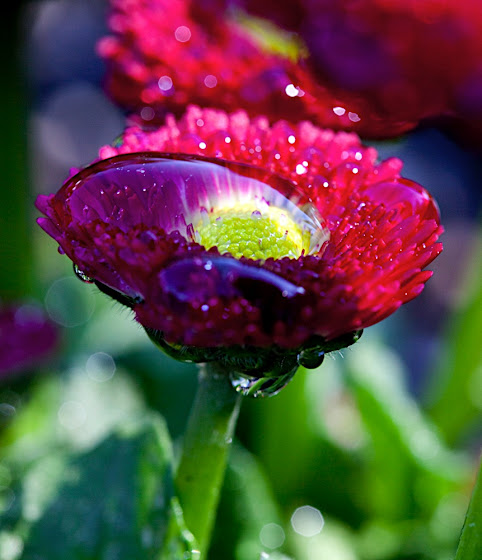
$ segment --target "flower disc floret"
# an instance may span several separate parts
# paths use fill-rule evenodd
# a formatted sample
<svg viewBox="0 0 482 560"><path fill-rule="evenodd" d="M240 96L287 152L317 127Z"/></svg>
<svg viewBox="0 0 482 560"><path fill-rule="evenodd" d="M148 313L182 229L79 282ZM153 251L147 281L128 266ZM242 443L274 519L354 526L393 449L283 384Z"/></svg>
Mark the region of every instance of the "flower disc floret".
<svg viewBox="0 0 482 560"><path fill-rule="evenodd" d="M231 354L234 360L247 348L262 349L265 357L251 366L261 370L271 359L273 349L294 361L302 353L314 363L321 352L340 347L336 341L373 324L393 313L399 306L417 296L432 273L423 269L441 252L439 212L432 198L419 184L400 176L401 162L393 158L378 164L376 150L362 145L356 135L320 129L306 122L291 126L282 120L270 126L265 118L250 119L244 111L231 114L192 106L180 121L169 116L165 125L153 131L129 128L115 146L102 147L99 160L69 179L57 194L38 197L37 206L45 216L38 221L88 279L133 309L137 319L156 340L187 359L197 359L199 350L215 357L227 348L238 349ZM211 227L220 209L232 208L249 213L258 200L293 220L289 232L307 231L310 237L309 248L294 255L250 254L220 243L208 248L201 243L204 223ZM254 230L254 239L257 244L261 230Z"/></svg>
<svg viewBox="0 0 482 560"><path fill-rule="evenodd" d="M276 208L267 207L268 212L264 214L254 206L238 209L231 208L218 211L207 218L206 222L197 227L197 231L199 243L208 249L215 247L222 254L228 253L237 258L243 257L260 260L265 260L269 258L281 258L285 257L296 258L302 254L305 245L304 234L300 227L284 212Z"/></svg>

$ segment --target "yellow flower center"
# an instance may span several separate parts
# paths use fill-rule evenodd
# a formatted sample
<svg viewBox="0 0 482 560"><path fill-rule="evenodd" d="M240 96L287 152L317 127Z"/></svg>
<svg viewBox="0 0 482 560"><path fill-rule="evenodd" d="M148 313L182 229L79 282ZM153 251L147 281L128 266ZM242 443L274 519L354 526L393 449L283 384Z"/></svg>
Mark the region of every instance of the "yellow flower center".
<svg viewBox="0 0 482 560"><path fill-rule="evenodd" d="M307 254L310 248L311 232L296 223L286 210L266 205L261 209L254 204L249 203L233 207L218 209L206 216L196 229L196 240L207 249L216 246L221 254L229 253L236 258L244 257L252 259L265 260L269 258L279 259L284 257L297 258L303 253Z"/></svg>

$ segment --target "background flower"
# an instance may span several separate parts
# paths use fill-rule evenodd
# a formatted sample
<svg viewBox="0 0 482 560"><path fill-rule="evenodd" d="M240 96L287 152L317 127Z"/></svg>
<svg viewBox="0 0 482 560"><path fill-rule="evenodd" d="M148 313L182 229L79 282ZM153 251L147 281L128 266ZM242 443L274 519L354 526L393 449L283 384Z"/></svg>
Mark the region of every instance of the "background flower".
<svg viewBox="0 0 482 560"><path fill-rule="evenodd" d="M414 126L395 115L394 119L387 111L380 113L363 99L340 90L340 95L326 88L305 62L305 56L301 46L291 37L275 33L273 38L260 26L253 32L246 21L221 10L216 2L200 8L196 2L180 0L173 2L161 0L112 1L109 25L112 33L98 43L98 52L107 63L105 89L113 99L130 112L135 112L145 122L161 121L168 110L180 115L188 103L217 107L230 111L241 108L254 115L265 114L273 121L281 116L294 122L307 119L328 128L360 131L371 136L393 136ZM258 40L266 34L266 41Z"/></svg>
<svg viewBox="0 0 482 560"><path fill-rule="evenodd" d="M480 86L482 73L480 66L482 17L476 0L455 3L427 0L416 2L366 0L362 2L302 1L283 4L244 2L198 2L157 0L129 1L111 2L110 27L112 34L101 40L97 49L107 63L106 89L114 100L130 111L137 111L145 121L150 121L168 110L179 112L189 102L232 110L242 107L252 114L265 114L277 121L277 114L293 121L309 119L325 127L355 131L369 137L393 137L414 128L421 122L436 118L453 126L463 123L465 131L477 131L482 121ZM294 33L286 34L273 30L272 21ZM240 7L266 19L253 21ZM477 142L477 135L471 134L472 143Z"/></svg>
<svg viewBox="0 0 482 560"><path fill-rule="evenodd" d="M478 0L466 0L455 2L445 0L391 1L370 0L339 2L332 0L310 1L301 0L280 5L269 2L258 3L247 0L240 0L240 4L250 12L275 21L284 28L294 31L300 35L307 46L310 62L322 83L336 94L361 97L375 113L384 114L391 120L397 117L400 122L410 122L414 126L421 121L436 119L454 126L463 124L463 131L479 130L482 122L481 64L482 52L482 14ZM477 135L471 134L471 142L477 142Z"/></svg>
<svg viewBox="0 0 482 560"><path fill-rule="evenodd" d="M0 309L0 380L4 380L16 374L35 369L53 355L59 343L59 333L57 327L44 313L41 308L27 304L4 306Z"/></svg>

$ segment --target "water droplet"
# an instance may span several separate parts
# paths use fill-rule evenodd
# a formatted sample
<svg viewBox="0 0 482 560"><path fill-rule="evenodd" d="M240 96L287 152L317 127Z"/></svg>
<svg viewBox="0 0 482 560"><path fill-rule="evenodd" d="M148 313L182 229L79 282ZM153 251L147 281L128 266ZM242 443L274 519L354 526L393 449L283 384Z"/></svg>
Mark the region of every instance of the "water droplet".
<svg viewBox="0 0 482 560"><path fill-rule="evenodd" d="M286 86L285 91L286 95L287 95L290 97L297 97L299 93L299 91L297 87L293 84L291 83Z"/></svg>
<svg viewBox="0 0 482 560"><path fill-rule="evenodd" d="M191 33L190 29L186 26L180 26L176 28L175 32L175 36L176 40L183 43L189 41L191 37Z"/></svg>
<svg viewBox="0 0 482 560"><path fill-rule="evenodd" d="M161 76L158 81L158 85L159 89L164 92L168 92L173 87L173 83L172 79L168 76Z"/></svg>
<svg viewBox="0 0 482 560"><path fill-rule="evenodd" d="M76 275L80 280L86 283L93 283L94 279L90 277L86 274L74 263L73 268Z"/></svg>
<svg viewBox="0 0 482 560"><path fill-rule="evenodd" d="M314 369L320 366L323 362L325 353L321 350L317 349L306 349L301 351L298 357L298 363L302 366L308 369Z"/></svg>
<svg viewBox="0 0 482 560"><path fill-rule="evenodd" d="M286 374L278 377L253 377L245 375L239 372L232 372L230 376L231 384L236 391L244 396L254 397L253 398L274 396L280 392L291 380L296 372L297 368L296 366L295 368Z"/></svg>
<svg viewBox="0 0 482 560"><path fill-rule="evenodd" d="M209 88L215 88L218 82L217 78L213 75L207 75L204 80L204 84Z"/></svg>

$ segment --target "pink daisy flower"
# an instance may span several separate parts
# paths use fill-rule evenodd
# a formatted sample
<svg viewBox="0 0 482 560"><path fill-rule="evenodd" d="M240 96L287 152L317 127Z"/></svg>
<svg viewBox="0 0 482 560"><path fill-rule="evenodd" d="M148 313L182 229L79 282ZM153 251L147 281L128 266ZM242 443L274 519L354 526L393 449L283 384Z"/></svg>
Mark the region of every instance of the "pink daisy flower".
<svg viewBox="0 0 482 560"><path fill-rule="evenodd" d="M137 320L159 344L178 357L195 361L232 360L243 373L279 375L295 371L299 363L310 366L320 364L324 353L356 341L363 329L380 321L420 293L432 272L423 269L442 251L437 240L442 231L436 203L420 185L400 176L401 162L393 158L378 164L376 150L362 145L355 134L323 130L305 121L293 126L282 120L270 125L266 117L251 118L243 111L232 113L190 106L182 120L169 115L164 126L148 132L137 127L129 128L114 146L101 147L99 160L69 178L57 193L37 198L37 208L45 215L38 222L74 263L80 276L133 309Z"/></svg>

